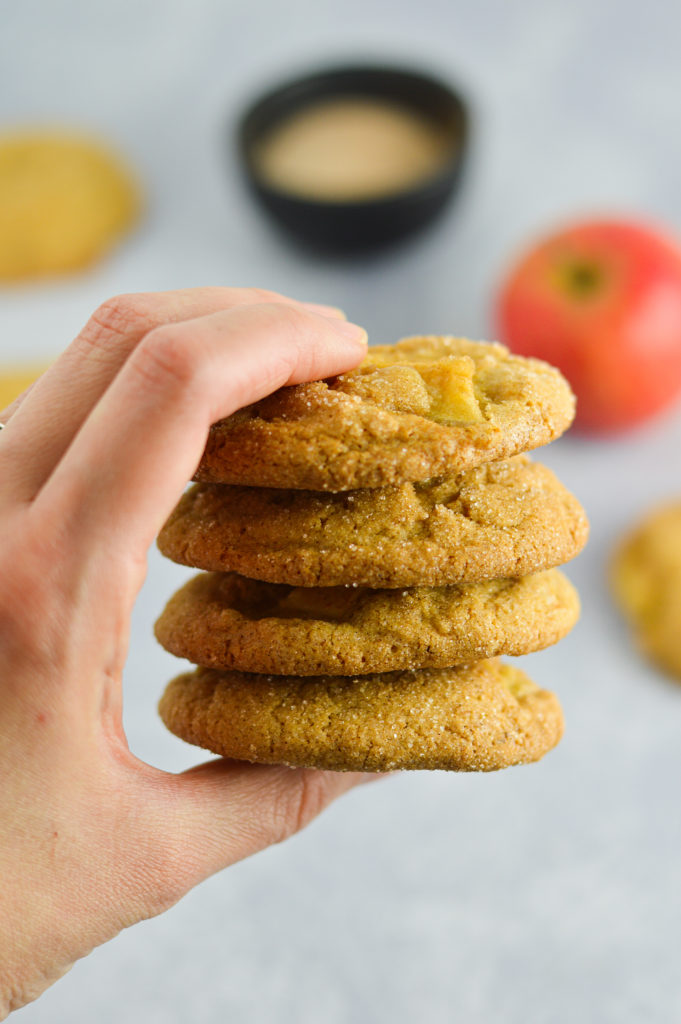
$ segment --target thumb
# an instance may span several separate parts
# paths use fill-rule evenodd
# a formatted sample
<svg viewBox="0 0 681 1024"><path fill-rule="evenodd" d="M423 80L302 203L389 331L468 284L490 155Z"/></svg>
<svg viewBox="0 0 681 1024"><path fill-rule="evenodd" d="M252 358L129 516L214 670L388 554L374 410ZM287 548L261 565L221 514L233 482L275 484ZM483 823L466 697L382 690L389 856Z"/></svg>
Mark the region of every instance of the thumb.
<svg viewBox="0 0 681 1024"><path fill-rule="evenodd" d="M169 778L166 793L170 806L165 809L165 830L167 839L177 844L178 856L176 866L179 888L186 891L215 872L265 848L288 838L305 827L335 799L350 789L380 777L369 773L339 772L260 765L218 758Z"/></svg>

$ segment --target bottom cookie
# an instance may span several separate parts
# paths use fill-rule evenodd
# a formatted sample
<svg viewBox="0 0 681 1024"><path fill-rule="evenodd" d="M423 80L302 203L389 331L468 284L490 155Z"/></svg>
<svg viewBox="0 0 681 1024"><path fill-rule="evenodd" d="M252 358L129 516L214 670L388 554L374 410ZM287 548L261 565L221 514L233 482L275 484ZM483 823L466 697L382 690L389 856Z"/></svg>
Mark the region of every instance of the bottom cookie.
<svg viewBox="0 0 681 1024"><path fill-rule="evenodd" d="M522 671L495 659L449 669L428 669L349 677L327 676L308 677L274 676L201 668L172 680L161 699L158 711L167 727L180 738L231 759L326 769L377 772L399 769L438 769L462 771L489 771L538 760L559 742L563 728L562 711L555 695L536 686Z"/></svg>

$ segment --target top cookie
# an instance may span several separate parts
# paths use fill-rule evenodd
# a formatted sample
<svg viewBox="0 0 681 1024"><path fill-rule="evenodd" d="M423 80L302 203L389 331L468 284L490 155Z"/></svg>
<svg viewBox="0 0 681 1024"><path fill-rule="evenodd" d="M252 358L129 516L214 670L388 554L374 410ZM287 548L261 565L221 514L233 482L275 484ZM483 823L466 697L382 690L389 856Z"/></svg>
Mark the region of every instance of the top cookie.
<svg viewBox="0 0 681 1024"><path fill-rule="evenodd" d="M574 396L558 371L543 362L511 355L504 346L451 337L429 336L408 338L391 346L375 346L357 370L329 379L285 388L213 425L195 480L283 488L337 491L382 486L455 473L549 443L567 428L574 417Z"/></svg>

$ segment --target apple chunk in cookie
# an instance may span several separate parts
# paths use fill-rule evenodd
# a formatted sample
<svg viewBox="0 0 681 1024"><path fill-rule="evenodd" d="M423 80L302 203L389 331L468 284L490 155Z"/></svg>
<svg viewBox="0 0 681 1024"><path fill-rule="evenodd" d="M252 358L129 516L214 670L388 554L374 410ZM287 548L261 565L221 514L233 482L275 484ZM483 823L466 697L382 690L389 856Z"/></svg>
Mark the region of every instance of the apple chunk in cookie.
<svg viewBox="0 0 681 1024"><path fill-rule="evenodd" d="M354 395L391 412L408 413L427 417L439 423L455 423L478 422L484 419L474 386L475 363L469 356L453 357L419 363L392 363L372 351L356 373L346 375L341 389L345 394Z"/></svg>

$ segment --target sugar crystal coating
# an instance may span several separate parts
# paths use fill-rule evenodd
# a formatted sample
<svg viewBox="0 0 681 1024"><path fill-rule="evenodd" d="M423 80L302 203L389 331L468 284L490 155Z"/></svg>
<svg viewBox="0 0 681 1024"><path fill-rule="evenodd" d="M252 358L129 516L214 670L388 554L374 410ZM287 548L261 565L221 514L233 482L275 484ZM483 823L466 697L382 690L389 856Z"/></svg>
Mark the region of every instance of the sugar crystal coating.
<svg viewBox="0 0 681 1024"><path fill-rule="evenodd" d="M165 648L202 666L170 683L159 705L163 720L176 735L230 758L341 770L379 771L411 768L488 771L538 759L561 739L562 716L557 699L514 668L488 658L499 653L520 654L555 642L573 626L580 609L574 588L552 567L574 556L585 543L588 527L582 508L549 471L518 454L554 439L571 423L575 401L561 374L545 364L512 356L501 346L448 337L422 337L371 349L360 368L336 378L285 388L213 426L196 478L204 482L185 495L159 537L160 550L178 562L213 570L190 581L171 600L155 626Z"/></svg>
<svg viewBox="0 0 681 1024"><path fill-rule="evenodd" d="M548 469L522 455L509 460L486 464L462 474L442 477L423 483L404 483L381 488L336 493L206 484L198 484L185 494L158 538L162 553L182 564L215 571L234 571L258 579L301 586L332 586L355 583L373 587L396 587L471 582L492 578L524 575L563 563L578 553L586 541L589 526L582 507Z"/></svg>
<svg viewBox="0 0 681 1024"><path fill-rule="evenodd" d="M322 676L303 679L284 676L251 675L202 668L171 681L160 702L160 714L168 728L183 739L226 757L252 761L339 770L382 772L398 769L442 769L464 771L489 771L538 760L560 740L563 728L562 712L555 695L536 686L522 671L494 660L456 668L351 677Z"/></svg>
<svg viewBox="0 0 681 1024"><path fill-rule="evenodd" d="M346 587L324 588L297 588L251 580L234 574L203 573L193 578L173 596L156 624L156 636L169 652L203 666L252 672L307 676L320 674L349 675L422 668L428 666L447 667L501 654L525 654L556 642L574 626L580 610L576 592L565 576L555 569L517 579L503 579L444 587L415 587L404 591Z"/></svg>

